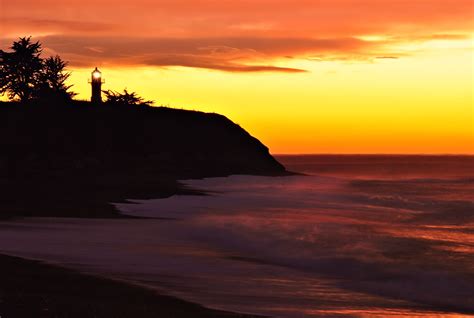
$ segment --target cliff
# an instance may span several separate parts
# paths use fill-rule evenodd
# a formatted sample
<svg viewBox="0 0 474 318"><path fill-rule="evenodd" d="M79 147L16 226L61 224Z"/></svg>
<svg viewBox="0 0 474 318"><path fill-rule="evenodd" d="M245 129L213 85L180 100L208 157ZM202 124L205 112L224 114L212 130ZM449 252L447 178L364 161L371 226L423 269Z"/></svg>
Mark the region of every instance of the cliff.
<svg viewBox="0 0 474 318"><path fill-rule="evenodd" d="M177 184L177 179L222 176L234 174L279 175L286 174L285 168L270 155L267 148L243 129L222 115L157 107L144 107L93 105L87 102L74 101L66 103L32 103L25 105L13 103L0 103L0 189L3 197L0 206L0 215L37 215L98 217L116 214L107 202L132 198L159 197L187 191Z"/></svg>

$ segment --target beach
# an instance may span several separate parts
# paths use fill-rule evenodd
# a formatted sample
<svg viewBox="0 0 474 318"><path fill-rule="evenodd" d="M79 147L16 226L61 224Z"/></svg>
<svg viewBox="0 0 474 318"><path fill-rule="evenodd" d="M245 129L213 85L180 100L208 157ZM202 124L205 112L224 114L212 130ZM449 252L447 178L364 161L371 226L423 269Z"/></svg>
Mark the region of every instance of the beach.
<svg viewBox="0 0 474 318"><path fill-rule="evenodd" d="M1 284L0 289L0 314L4 317L28 318L33 317L176 317L253 317L221 311L207 309L199 305L183 301L176 298L160 295L155 292L136 285L85 274L59 267L38 262L4 255L0 255L1 270L0 275Z"/></svg>
<svg viewBox="0 0 474 318"><path fill-rule="evenodd" d="M209 195L177 195L167 198L115 203L116 207L126 215L141 218L125 219L25 218L0 222L0 252L59 265L73 270L123 282L220 310L280 317L371 317L382 316L459 317L472 315L474 311L474 272L473 263L474 243L473 157L353 156L291 156L277 158L291 170L306 174L282 177L238 176L181 181L189 188L201 190Z"/></svg>

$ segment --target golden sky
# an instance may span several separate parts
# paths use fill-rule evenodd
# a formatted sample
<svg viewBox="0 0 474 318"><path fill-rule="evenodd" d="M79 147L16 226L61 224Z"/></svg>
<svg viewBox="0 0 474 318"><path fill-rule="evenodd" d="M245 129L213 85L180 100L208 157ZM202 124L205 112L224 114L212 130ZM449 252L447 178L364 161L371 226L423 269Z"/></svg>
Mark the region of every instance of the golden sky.
<svg viewBox="0 0 474 318"><path fill-rule="evenodd" d="M70 62L71 82L81 98L90 98L90 88L86 82L96 65L103 71L106 82L104 89L120 90L126 87L157 103L174 107L222 113L242 126L268 146L272 153L474 153L474 79L474 0L218 0L136 0L132 1L94 0L18 0L12 1L0 0L0 47L6 49L16 37L30 35L44 44L44 55L57 54Z"/></svg>

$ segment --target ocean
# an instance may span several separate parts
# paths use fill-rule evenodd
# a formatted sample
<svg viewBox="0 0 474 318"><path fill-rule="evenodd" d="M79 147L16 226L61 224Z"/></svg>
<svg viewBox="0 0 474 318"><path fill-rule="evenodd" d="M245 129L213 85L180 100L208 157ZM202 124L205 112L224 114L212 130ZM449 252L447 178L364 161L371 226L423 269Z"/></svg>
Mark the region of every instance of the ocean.
<svg viewBox="0 0 474 318"><path fill-rule="evenodd" d="M98 220L46 218L0 222L0 252L59 264L86 272L125 280L213 308L278 317L458 317L474 315L474 156L369 156L303 155L277 157L288 169L300 174L285 177L236 176L182 181L185 186L205 191L208 195L176 196L165 199L144 200L115 204L124 214L153 217L140 220Z"/></svg>

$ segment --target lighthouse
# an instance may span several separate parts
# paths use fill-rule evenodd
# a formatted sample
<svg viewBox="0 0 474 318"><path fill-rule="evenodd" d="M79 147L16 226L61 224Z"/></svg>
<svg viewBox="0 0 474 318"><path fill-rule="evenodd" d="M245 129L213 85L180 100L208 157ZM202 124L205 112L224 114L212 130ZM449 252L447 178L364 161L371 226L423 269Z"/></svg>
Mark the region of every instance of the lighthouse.
<svg viewBox="0 0 474 318"><path fill-rule="evenodd" d="M103 82L102 78L102 74L97 67L96 67L92 73L91 74L91 78L90 82L92 90L91 101L92 103L99 104L102 102L101 94L102 92L101 87Z"/></svg>

